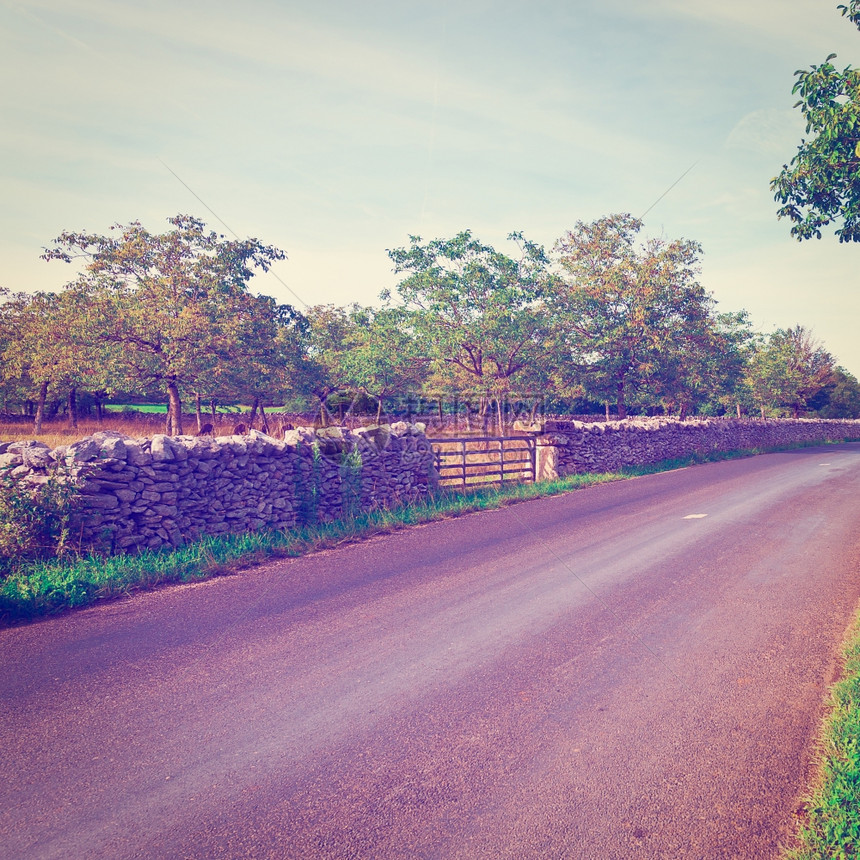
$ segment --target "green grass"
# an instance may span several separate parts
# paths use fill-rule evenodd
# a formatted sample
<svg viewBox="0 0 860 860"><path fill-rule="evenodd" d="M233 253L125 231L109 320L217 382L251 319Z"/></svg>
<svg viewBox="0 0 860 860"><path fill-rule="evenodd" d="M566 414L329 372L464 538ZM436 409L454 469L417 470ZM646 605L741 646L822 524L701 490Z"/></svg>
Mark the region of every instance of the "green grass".
<svg viewBox="0 0 860 860"><path fill-rule="evenodd" d="M800 846L784 853L785 860L824 860L860 857L860 615L855 620L844 647L844 666L841 680L833 687L827 715L822 729L819 751L819 780L806 802L806 819L800 830Z"/></svg>
<svg viewBox="0 0 860 860"><path fill-rule="evenodd" d="M366 513L344 520L286 531L273 531L205 537L175 550L144 551L131 555L72 557L24 564L0 582L0 625L14 624L170 583L192 582L237 571L268 559L299 556L320 549L409 526L473 512L498 508L516 502L559 494L598 484L680 468L694 464L750 456L763 450L720 452L690 456L646 466L628 467L617 472L579 475L533 484L514 484L486 487L465 492L442 491L414 505Z"/></svg>
<svg viewBox="0 0 860 860"><path fill-rule="evenodd" d="M167 414L167 404L106 404L104 407L105 411L114 413L133 412L152 414Z"/></svg>
<svg viewBox="0 0 860 860"><path fill-rule="evenodd" d="M0 583L0 624L13 624L169 583L191 582L234 572L272 558L295 557L343 543L417 524L502 506L517 501L551 495L622 478L621 472L595 475L580 475L545 483L486 488L466 493L442 492L414 505L359 514L351 519L285 531L265 531L235 535L208 536L174 550L145 551L108 557L92 555L24 564Z"/></svg>
<svg viewBox="0 0 860 860"><path fill-rule="evenodd" d="M160 404L105 404L105 410L113 413L134 412L156 414L167 414L167 404ZM250 411L250 405L217 405L215 413L229 415L233 415ZM264 411L268 414L272 413L289 412L288 408L283 406L266 407ZM210 415L210 408L207 404L203 410L204 414ZM183 413L188 414L189 404L185 403Z"/></svg>

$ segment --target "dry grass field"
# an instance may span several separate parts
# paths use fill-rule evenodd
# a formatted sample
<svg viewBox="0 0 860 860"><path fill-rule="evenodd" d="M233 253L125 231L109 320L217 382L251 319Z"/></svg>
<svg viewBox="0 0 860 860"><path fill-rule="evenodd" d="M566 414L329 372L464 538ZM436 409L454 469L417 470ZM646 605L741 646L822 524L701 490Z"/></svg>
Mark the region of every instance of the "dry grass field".
<svg viewBox="0 0 860 860"><path fill-rule="evenodd" d="M73 443L98 431L116 431L132 437L148 437L165 431L165 412L108 412L101 421L92 416L78 418L77 427L70 427L66 418L46 419L43 423L42 434L33 434L33 418L28 416L0 414L0 441L8 442L37 439L52 448ZM450 437L497 436L495 424L489 423L484 429L479 421L466 422L461 418L446 417L444 422L433 416L411 416L410 420L424 423L428 437L435 439ZM288 413L267 410L266 418L270 435L280 438L288 424L294 427L313 425L315 416L309 413ZM248 411L217 414L213 434L222 436L232 434L234 428L239 422L248 423ZM353 429L374 422L374 416L354 415L344 420L343 424ZM193 435L197 433L197 420L195 414L186 414L183 421L186 434ZM385 416L384 421L404 420L407 416ZM204 413L202 421L212 422L212 414ZM258 415L253 427L261 430L261 421ZM515 432L512 425L506 428L507 435ZM337 416L331 416L333 424L340 424Z"/></svg>
<svg viewBox="0 0 860 860"><path fill-rule="evenodd" d="M52 448L73 443L98 431L111 431L120 432L131 437L148 437L165 431L165 415L161 413L108 413L100 422L94 417L79 418L77 427L70 427L65 419L57 420L47 420L43 423L42 434L33 434L33 419L21 416L0 416L0 441L8 442L37 439ZM280 413L267 416L269 432L277 437L281 436L287 423L297 426L308 422L299 416ZM248 415L232 413L217 416L214 428L214 435L230 435L239 422L248 423ZM197 421L195 415L185 415L183 424L187 434L192 435L197 434ZM204 422L212 422L212 415L204 415ZM259 416L254 424L257 429L262 428Z"/></svg>
<svg viewBox="0 0 860 860"><path fill-rule="evenodd" d="M502 447L492 436L492 431L484 436L476 426L471 433L465 431L462 421L440 422L436 416L422 416L428 437L433 440L442 484L451 488L534 479L533 456L523 442L505 442ZM156 412L113 413L109 413L100 421L93 417L80 418L76 427L71 427L65 418L44 421L42 434L33 434L33 419L25 416L0 416L0 442L26 441L36 439L52 448L73 443L98 431L115 431L134 438L149 437L165 431L165 414ZM267 416L268 433L276 438L281 438L286 427L306 426L313 423L311 415L270 412ZM214 436L230 436L239 422L247 424L249 417L247 413L227 413L216 416ZM183 424L188 435L197 433L196 415L185 415ZM372 422L369 417L352 416L346 423L353 428ZM258 416L254 426L261 430L261 422ZM213 416L206 414L203 420L210 423Z"/></svg>

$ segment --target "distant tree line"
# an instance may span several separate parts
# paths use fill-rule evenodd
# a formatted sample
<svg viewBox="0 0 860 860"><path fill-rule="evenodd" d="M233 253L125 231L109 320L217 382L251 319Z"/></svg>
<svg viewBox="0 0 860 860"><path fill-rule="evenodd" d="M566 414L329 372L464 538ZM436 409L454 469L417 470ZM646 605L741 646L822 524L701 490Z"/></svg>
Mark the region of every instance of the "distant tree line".
<svg viewBox="0 0 860 860"><path fill-rule="evenodd" d="M249 291L251 277L284 257L284 252L253 239L231 240L208 230L202 221L183 214L170 219L169 231L153 235L139 223L116 225L108 236L63 232L43 258L79 264L80 272L60 293L3 293L0 305L0 397L6 409L25 407L38 434L46 415L61 411L75 424L82 395L99 410L112 398L148 398L168 401L168 433L183 433L183 403L194 402L199 427L202 413L218 404L251 404L254 412L285 401L313 408L327 424L331 410L385 412L410 396L469 405L485 421L503 425L513 402L534 414L550 403L557 412L632 414L717 414L860 416L860 386L801 325L764 334L755 332L746 312L717 312L715 299L699 284L701 247L692 240L640 239L641 221L623 213L576 225L559 239L551 253L515 232L509 238L517 250L511 256L477 240L469 231L428 242L412 236L408 245L388 252L400 282L375 307L320 305L302 311Z"/></svg>

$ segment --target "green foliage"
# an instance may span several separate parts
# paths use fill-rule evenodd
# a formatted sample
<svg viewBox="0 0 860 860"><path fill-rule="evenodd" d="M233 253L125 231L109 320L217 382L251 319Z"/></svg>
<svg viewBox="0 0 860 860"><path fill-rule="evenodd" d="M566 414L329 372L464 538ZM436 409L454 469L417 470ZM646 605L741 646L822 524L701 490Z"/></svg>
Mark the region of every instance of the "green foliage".
<svg viewBox="0 0 860 860"><path fill-rule="evenodd" d="M5 300L0 307L0 352L5 385L17 387L19 396L37 403L33 433L40 433L48 395L68 400L70 423L76 424L76 394L78 389L103 394L114 389L117 378L113 372L112 347L93 336L92 321L86 303L82 303L71 290L59 294L47 293L4 295Z"/></svg>
<svg viewBox="0 0 860 860"><path fill-rule="evenodd" d="M301 376L301 388L316 398L319 404L321 425L326 426L330 418L326 404L333 393L349 389L349 376L345 362L354 338L354 322L346 308L330 305L318 305L308 309L305 314L308 325L307 339L298 370Z"/></svg>
<svg viewBox="0 0 860 860"><path fill-rule="evenodd" d="M827 419L851 419L860 418L860 381L854 376L841 367L836 367L833 372L830 382L808 403L809 407L816 410L819 417Z"/></svg>
<svg viewBox="0 0 860 860"><path fill-rule="evenodd" d="M723 342L711 316L713 301L697 281L701 247L694 241L651 239L638 244L637 238L643 222L628 214L617 214L588 223L580 222L556 243L556 252L567 277L555 283L555 289L549 299L556 346L555 355L562 389L581 383L587 396L595 400L615 402L618 417L626 417L628 404L640 392L661 390L665 398L687 406L708 373L705 362L717 360Z"/></svg>
<svg viewBox="0 0 860 860"><path fill-rule="evenodd" d="M0 474L0 576L8 575L27 560L62 556L72 549L69 526L78 496L76 489L66 476L58 472L50 476L44 483L33 485L16 480L6 471Z"/></svg>
<svg viewBox="0 0 860 860"><path fill-rule="evenodd" d="M279 324L296 316L289 306L279 306L269 297L251 295L247 286L256 269L267 271L274 262L285 258L283 252L256 239L230 240L206 230L203 222L190 216L178 215L168 220L173 228L164 234L151 234L138 222L115 226L118 236L64 232L42 256L47 260L84 261L84 270L69 292L86 313L91 344L104 344L112 349L112 368L120 378L118 387L141 392L162 389L169 397L169 432L182 433L181 397L183 388L217 387L221 378L235 379L237 367L268 362Z"/></svg>
<svg viewBox="0 0 860 860"><path fill-rule="evenodd" d="M397 272L407 275L396 287L402 306L409 314L409 322L431 363L431 370L455 383L460 392L496 397L510 392L521 372L530 365L544 360L544 318L538 301L548 285L547 259L542 248L514 232L509 237L520 249L519 259L514 259L477 240L466 230L449 239L435 239L423 245L420 237L411 236L409 247L388 250Z"/></svg>
<svg viewBox="0 0 860 860"><path fill-rule="evenodd" d="M779 415L786 411L797 417L811 399L820 393L833 379L833 358L803 326L797 326L791 329L779 329L774 332L754 350L747 368L747 382L754 400L764 415Z"/></svg>
<svg viewBox="0 0 860 860"><path fill-rule="evenodd" d="M860 241L860 70L849 66L839 70L830 62L837 56L831 53L822 64L795 72L796 81L791 92L801 97L795 106L800 108L806 123L807 139L802 140L794 157L770 183L775 199L779 204L778 217L792 220L791 234L799 240L821 237L821 228L833 223L840 225L835 232L841 242ZM860 2L853 0L849 5L839 5L840 12L860 28Z"/></svg>
<svg viewBox="0 0 860 860"><path fill-rule="evenodd" d="M746 312L716 313L713 299L698 282L700 246L688 240L639 239L642 221L624 213L577 225L557 242L554 264L541 247L513 233L518 252L511 256L475 239L469 231L427 242L412 236L409 246L387 252L402 278L393 297L383 292L383 307L319 305L302 314L248 290L248 279L285 255L255 239L227 241L190 216L175 216L165 234L151 234L137 222L115 226L115 236L63 232L44 258L84 264L81 273L62 293L12 294L0 289L0 396L7 404L26 404L39 435L42 419L66 400L72 418L76 401L115 399L169 400L167 433L182 431L182 399L194 394L199 403L254 403L254 409L291 401L302 411L317 401L322 425L328 424L333 406L346 417L375 406L379 423L386 406L424 396L446 411L444 399L471 403L486 431L494 413L502 430L508 403L518 401L533 412L550 399L610 407L622 418L627 411L719 414L756 406L770 413L807 407L835 417L853 414L850 383L808 387L790 402L777 363L760 357L750 371L752 333Z"/></svg>
<svg viewBox="0 0 860 860"><path fill-rule="evenodd" d="M422 345L414 331L409 313L401 307L367 308L353 305L350 310L350 348L343 353L341 359L342 377L351 390L360 392L366 398L375 398L377 422L382 419L385 397L393 393L419 390L425 375L428 359L422 353ZM353 409L359 411L357 402Z"/></svg>
<svg viewBox="0 0 860 860"><path fill-rule="evenodd" d="M315 525L319 522L319 503L322 467L322 455L319 443L315 441L310 444L311 456L311 471L310 480L305 480L299 472L295 475L296 496L298 504L297 515L297 520L300 526ZM301 455L303 444L300 440L297 446L297 452Z"/></svg>

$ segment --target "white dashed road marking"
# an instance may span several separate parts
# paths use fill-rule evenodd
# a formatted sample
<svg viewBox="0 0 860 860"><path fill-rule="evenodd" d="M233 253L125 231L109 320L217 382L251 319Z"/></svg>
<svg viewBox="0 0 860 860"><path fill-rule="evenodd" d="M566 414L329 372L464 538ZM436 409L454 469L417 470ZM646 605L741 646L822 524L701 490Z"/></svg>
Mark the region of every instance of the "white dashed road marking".
<svg viewBox="0 0 860 860"><path fill-rule="evenodd" d="M693 514L687 515L682 519L700 519L704 518L708 516L707 514L703 514L699 513L701 514Z"/></svg>

